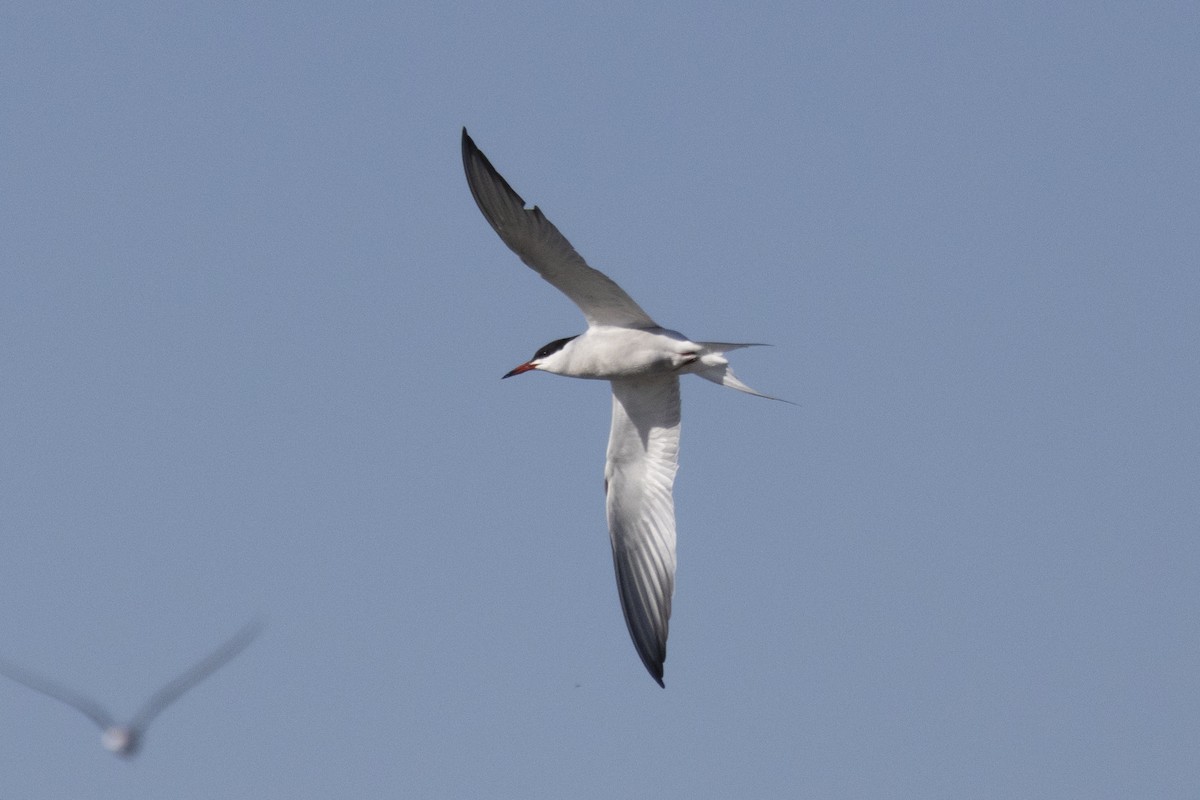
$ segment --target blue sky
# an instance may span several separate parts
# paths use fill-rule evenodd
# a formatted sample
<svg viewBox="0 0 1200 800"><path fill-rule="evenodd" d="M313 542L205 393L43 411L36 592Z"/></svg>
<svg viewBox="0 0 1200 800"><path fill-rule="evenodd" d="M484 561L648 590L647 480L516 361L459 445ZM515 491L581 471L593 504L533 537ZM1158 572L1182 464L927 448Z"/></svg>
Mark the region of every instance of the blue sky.
<svg viewBox="0 0 1200 800"><path fill-rule="evenodd" d="M0 796L17 798L412 797L1195 797L1200 788L1200 369L1199 21L1193 4L608 4L354 4L6 4L0 15L0 537L0 654L96 697L119 716L254 616L269 624L253 646L157 719L136 762L113 759L83 716L10 682L0 684ZM796 408L685 379L681 467L676 486L680 562L664 692L644 672L624 630L611 571L601 489L610 400L605 386L539 374L498 380L545 342L583 330L579 312L508 252L477 211L462 176L458 134L464 125L512 185L658 320L695 338L773 343L733 358L739 377Z"/></svg>

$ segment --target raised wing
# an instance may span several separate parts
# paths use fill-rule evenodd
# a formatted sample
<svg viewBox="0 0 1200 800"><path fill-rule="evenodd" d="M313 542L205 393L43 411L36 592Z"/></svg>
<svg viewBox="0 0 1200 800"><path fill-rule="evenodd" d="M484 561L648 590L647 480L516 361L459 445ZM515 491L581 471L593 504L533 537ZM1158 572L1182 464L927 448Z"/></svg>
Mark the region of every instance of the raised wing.
<svg viewBox="0 0 1200 800"><path fill-rule="evenodd" d="M613 413L606 467L607 515L621 605L631 638L647 670L662 687L675 569L675 527L672 488L677 466L680 425L679 378L671 376L611 381L613 394Z"/></svg>
<svg viewBox="0 0 1200 800"><path fill-rule="evenodd" d="M107 710L93 700L67 688L32 673L14 664L0 660L0 673L29 688L67 704L78 710L90 718L104 731L114 725L114 720Z"/></svg>
<svg viewBox="0 0 1200 800"><path fill-rule="evenodd" d="M137 713L129 725L135 732L142 732L152 719L183 694L242 651L261 631L262 624L256 621L245 626L216 650L158 691L149 699Z"/></svg>
<svg viewBox="0 0 1200 800"><path fill-rule="evenodd" d="M504 242L526 264L563 293L581 309L589 325L607 325L636 328L657 327L655 323L622 288L602 273L590 267L567 240L537 207L527 209L523 200L494 168L486 157L476 146L464 127L462 138L462 151L465 173L473 196L482 213Z"/></svg>

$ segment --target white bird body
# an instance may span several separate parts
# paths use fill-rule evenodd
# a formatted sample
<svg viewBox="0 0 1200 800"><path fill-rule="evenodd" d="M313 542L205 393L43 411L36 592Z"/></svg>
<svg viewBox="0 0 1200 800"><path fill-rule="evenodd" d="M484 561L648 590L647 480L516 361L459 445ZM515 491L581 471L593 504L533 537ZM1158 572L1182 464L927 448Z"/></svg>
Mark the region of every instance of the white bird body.
<svg viewBox="0 0 1200 800"><path fill-rule="evenodd" d="M113 725L103 730L101 737L101 743L106 749L113 753L127 758L135 755L140 747L140 737L139 732L127 726L119 725Z"/></svg>
<svg viewBox="0 0 1200 800"><path fill-rule="evenodd" d="M567 341L562 348L544 359L536 368L547 372L570 377L606 380L637 378L676 373L686 366L696 361L703 348L677 332L660 328L634 329L606 325L591 327L582 334Z"/></svg>
<svg viewBox="0 0 1200 800"><path fill-rule="evenodd" d="M585 333L551 342L503 377L538 370L571 377L611 381L613 396L613 415L605 469L606 508L619 594L628 629L644 665L661 687L675 572L675 526L672 489L678 461L680 413L679 375L691 373L720 384L766 398L734 377L724 353L750 344L692 341L678 332L661 327L611 279L589 266L537 207L529 209L463 130L462 142L464 167L471 192L484 216L507 245L527 264L579 306L589 324Z"/></svg>

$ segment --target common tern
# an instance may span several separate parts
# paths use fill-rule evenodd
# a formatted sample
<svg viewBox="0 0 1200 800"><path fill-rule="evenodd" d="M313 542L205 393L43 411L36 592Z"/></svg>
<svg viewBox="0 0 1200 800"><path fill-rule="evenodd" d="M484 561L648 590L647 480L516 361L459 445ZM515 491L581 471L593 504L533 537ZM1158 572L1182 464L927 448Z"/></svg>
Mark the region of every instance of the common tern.
<svg viewBox="0 0 1200 800"><path fill-rule="evenodd" d="M777 400L752 389L735 377L724 354L753 344L691 341L679 332L661 327L623 290L607 276L589 266L538 207L526 208L525 203L462 129L462 154L467 182L481 212L505 244L529 266L581 309L589 328L581 334L556 340L539 349L533 358L509 371L504 378L535 370L572 377L610 381L614 398L605 472L606 509L619 597L628 629L641 661L661 687L676 566L676 538L672 488L676 472L680 430L680 375L689 373L749 394Z"/></svg>
<svg viewBox="0 0 1200 800"><path fill-rule="evenodd" d="M0 673L34 690L72 706L95 722L102 730L101 742L106 749L124 758L132 758L140 749L144 734L150 722L164 709L191 688L242 651L261 631L261 623L253 622L245 626L213 652L153 694L137 712L128 724L119 724L109 712L96 701L10 663L0 660Z"/></svg>

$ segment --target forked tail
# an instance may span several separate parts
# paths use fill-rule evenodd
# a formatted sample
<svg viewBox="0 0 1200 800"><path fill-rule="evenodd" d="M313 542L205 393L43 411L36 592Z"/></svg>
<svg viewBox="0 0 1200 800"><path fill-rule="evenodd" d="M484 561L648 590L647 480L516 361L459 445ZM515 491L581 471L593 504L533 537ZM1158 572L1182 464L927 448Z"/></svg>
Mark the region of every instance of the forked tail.
<svg viewBox="0 0 1200 800"><path fill-rule="evenodd" d="M756 346L767 346L760 343L699 342L704 349L699 358L691 367L690 371L706 380L756 396L793 404L789 401L759 392L746 385L734 375L724 354L733 350Z"/></svg>

